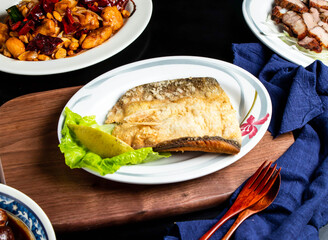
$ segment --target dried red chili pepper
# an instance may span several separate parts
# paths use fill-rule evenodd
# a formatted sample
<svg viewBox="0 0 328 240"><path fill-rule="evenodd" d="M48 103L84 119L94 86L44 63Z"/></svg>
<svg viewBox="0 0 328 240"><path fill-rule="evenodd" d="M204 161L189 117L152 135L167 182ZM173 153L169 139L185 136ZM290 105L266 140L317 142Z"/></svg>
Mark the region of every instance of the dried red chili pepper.
<svg viewBox="0 0 328 240"><path fill-rule="evenodd" d="M36 25L42 21L42 16L44 16L44 13L42 9L40 4L37 4L30 12L21 23L16 29L17 31L18 29L18 35L24 35L28 33L31 29L34 29Z"/></svg>
<svg viewBox="0 0 328 240"><path fill-rule="evenodd" d="M117 6L118 10L120 10L125 9L126 5L129 1L130 0L80 0L79 3L79 5L89 9L95 12L101 12L104 7L111 6Z"/></svg>
<svg viewBox="0 0 328 240"><path fill-rule="evenodd" d="M101 8L99 8L99 6L93 3L92 4L88 4L87 7L87 8L92 11L97 13L100 12L101 12Z"/></svg>
<svg viewBox="0 0 328 240"><path fill-rule="evenodd" d="M36 51L46 55L51 55L59 44L63 42L63 40L59 38L56 37L46 36L39 33L32 41L30 41L26 48L26 50L31 51Z"/></svg>
<svg viewBox="0 0 328 240"><path fill-rule="evenodd" d="M41 17L45 15L43 11L42 12L41 4L38 4L34 6L34 7L26 17L26 19L30 20L34 20L36 22L40 22L42 21Z"/></svg>
<svg viewBox="0 0 328 240"><path fill-rule="evenodd" d="M34 20L27 20L25 18L23 22L22 22L20 30L18 31L18 35L24 35L28 33L29 31L35 27L35 23Z"/></svg>
<svg viewBox="0 0 328 240"><path fill-rule="evenodd" d="M64 29L64 32L67 34L73 33L77 31L80 27L82 25L78 22L75 22L71 13L71 11L69 7L66 8L66 13L63 19L62 20L63 25Z"/></svg>
<svg viewBox="0 0 328 240"><path fill-rule="evenodd" d="M119 0L98 0L95 2L97 2L99 6L103 7L110 6L114 6L118 4L119 2Z"/></svg>
<svg viewBox="0 0 328 240"><path fill-rule="evenodd" d="M40 2L44 11L47 13L52 13L54 11L55 3L59 2L59 0L40 0Z"/></svg>
<svg viewBox="0 0 328 240"><path fill-rule="evenodd" d="M74 36L76 39L80 39L83 34L88 34L90 31L91 30L83 29L78 31L74 34Z"/></svg>
<svg viewBox="0 0 328 240"><path fill-rule="evenodd" d="M11 29L12 31L16 31L20 26L22 22L20 21L17 22L12 25L11 24Z"/></svg>
<svg viewBox="0 0 328 240"><path fill-rule="evenodd" d="M129 1L130 0L119 0L116 6L117 6L118 10L122 10L125 9L126 6Z"/></svg>

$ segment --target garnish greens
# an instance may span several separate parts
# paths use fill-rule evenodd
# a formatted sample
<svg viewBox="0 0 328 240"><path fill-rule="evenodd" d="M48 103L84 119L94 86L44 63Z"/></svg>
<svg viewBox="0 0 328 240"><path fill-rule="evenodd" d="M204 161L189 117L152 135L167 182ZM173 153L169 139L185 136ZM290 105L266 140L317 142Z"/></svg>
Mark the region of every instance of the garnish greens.
<svg viewBox="0 0 328 240"><path fill-rule="evenodd" d="M65 158L65 163L71 168L87 168L97 172L101 175L111 174L116 172L121 166L138 164L158 160L158 159L171 156L171 153L162 153L154 152L151 147L143 148L123 153L119 155L109 158L103 158L96 154L90 151L84 146L80 142L75 136L73 132L69 129L68 124L74 124L87 126L106 132L110 134L115 126L114 124L99 125L96 121L94 116L89 116L81 117L79 114L72 112L67 106L64 111L65 119L62 131L62 138L59 147Z"/></svg>
<svg viewBox="0 0 328 240"><path fill-rule="evenodd" d="M16 5L13 6L7 9L6 10L12 21L14 23L18 22L23 20L24 18L20 11L19 10Z"/></svg>

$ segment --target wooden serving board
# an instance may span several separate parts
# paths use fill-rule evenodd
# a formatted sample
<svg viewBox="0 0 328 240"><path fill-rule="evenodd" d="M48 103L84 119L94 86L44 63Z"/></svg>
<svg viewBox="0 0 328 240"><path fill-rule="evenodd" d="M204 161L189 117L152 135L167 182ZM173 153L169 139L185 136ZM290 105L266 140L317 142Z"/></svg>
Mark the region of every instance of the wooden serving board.
<svg viewBox="0 0 328 240"><path fill-rule="evenodd" d="M12 100L0 107L0 153L7 184L23 192L36 201L49 217L56 231L70 231L102 227L181 214L204 209L216 206L226 200L236 188L258 168L264 160L274 161L287 150L294 140L291 133L283 135L273 140L268 131L258 145L240 160L226 168L204 177L179 183L159 185L137 185L120 183L97 177L81 169L72 170L65 165L63 156L58 149L57 130L58 119L63 108L70 98L80 87L73 87L26 95Z"/></svg>

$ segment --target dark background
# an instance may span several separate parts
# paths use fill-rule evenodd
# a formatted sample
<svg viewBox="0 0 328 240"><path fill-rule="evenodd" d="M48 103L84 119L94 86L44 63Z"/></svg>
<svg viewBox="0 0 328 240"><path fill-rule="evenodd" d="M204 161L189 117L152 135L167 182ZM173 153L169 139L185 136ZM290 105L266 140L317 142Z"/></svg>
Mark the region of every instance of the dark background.
<svg viewBox="0 0 328 240"><path fill-rule="evenodd" d="M260 42L247 26L242 13L242 0L228 0L224 1L204 0L200 1L182 0L153 0L153 11L151 19L145 31L130 45L121 52L102 62L80 70L60 74L37 76L28 76L11 74L0 72L0 105L16 97L27 94L54 89L83 85L100 75L117 67L133 62L156 57L180 55L200 56L223 60L229 62L233 62L233 54L231 49L232 43ZM167 233L167 228L171 227L175 221L212 218L218 214L223 206L218 206L217 208L209 209L199 212L162 219L154 219L154 221L133 223L121 226L114 226L106 229L86 230L81 233L56 233L59 239L160 239Z"/></svg>

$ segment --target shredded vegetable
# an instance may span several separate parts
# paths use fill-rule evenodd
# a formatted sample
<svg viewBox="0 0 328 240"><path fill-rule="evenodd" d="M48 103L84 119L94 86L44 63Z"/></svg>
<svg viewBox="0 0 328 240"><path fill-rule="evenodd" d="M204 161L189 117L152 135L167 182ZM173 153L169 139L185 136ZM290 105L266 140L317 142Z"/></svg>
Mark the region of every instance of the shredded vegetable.
<svg viewBox="0 0 328 240"><path fill-rule="evenodd" d="M284 35L283 36L279 36L280 39L287 44L292 48L301 52L305 55L312 58L316 60L319 60L323 62L328 64L328 49L324 48L322 50L320 53L315 52L308 49L304 48L298 44L297 39L292 37L286 32L284 30Z"/></svg>

